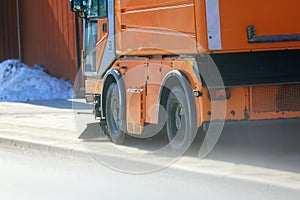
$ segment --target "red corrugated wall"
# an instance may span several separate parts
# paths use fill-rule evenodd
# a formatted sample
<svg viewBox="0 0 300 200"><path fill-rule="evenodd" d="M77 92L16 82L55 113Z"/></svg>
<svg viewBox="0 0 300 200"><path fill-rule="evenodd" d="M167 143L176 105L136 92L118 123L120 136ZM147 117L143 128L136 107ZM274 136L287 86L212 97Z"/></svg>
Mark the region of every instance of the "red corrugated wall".
<svg viewBox="0 0 300 200"><path fill-rule="evenodd" d="M13 58L14 59L18 58L18 44L17 23L16 0L0 0L0 62L4 60Z"/></svg>
<svg viewBox="0 0 300 200"><path fill-rule="evenodd" d="M29 65L40 64L46 67L51 74L57 77L62 77L74 81L77 71L77 57L76 50L75 27L75 22L74 13L70 12L69 4L69 0L0 0L0 62L7 59L19 59L18 29L17 22L17 2L19 2L20 35L21 57L23 62ZM80 36L80 45L82 40ZM81 32L81 27L78 31Z"/></svg>
<svg viewBox="0 0 300 200"><path fill-rule="evenodd" d="M63 77L74 81L77 70L76 54L75 31L74 13L70 12L69 4L69 0L19 0L20 10L21 43L22 55L22 61L28 65L41 64L45 66L49 70L52 75L59 77Z"/></svg>

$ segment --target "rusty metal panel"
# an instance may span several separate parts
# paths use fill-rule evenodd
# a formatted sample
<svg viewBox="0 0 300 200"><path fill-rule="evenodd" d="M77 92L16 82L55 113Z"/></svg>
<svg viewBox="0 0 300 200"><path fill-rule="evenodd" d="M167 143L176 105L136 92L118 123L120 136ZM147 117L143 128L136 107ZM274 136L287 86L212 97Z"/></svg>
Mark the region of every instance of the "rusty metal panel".
<svg viewBox="0 0 300 200"><path fill-rule="evenodd" d="M32 65L37 63L46 67L52 75L59 77L63 77L74 81L76 76L77 68L76 44L75 35L75 18L74 13L70 12L69 5L69 1L65 0L19 0L20 8L20 23L21 31L22 61L27 64Z"/></svg>
<svg viewBox="0 0 300 200"><path fill-rule="evenodd" d="M6 59L11 59L11 58L15 59L18 58L18 44L17 23L16 0L0 0L0 62Z"/></svg>

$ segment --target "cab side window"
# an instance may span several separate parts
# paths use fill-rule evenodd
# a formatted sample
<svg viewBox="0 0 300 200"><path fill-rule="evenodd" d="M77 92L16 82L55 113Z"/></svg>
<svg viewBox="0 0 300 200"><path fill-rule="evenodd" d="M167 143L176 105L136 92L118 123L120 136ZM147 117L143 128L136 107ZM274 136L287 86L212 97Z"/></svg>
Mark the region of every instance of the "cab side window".
<svg viewBox="0 0 300 200"><path fill-rule="evenodd" d="M107 18L107 0L99 0L99 4L100 2L99 7L99 17L102 18Z"/></svg>
<svg viewBox="0 0 300 200"><path fill-rule="evenodd" d="M87 15L88 17L92 17L107 18L107 0L88 0L87 3Z"/></svg>

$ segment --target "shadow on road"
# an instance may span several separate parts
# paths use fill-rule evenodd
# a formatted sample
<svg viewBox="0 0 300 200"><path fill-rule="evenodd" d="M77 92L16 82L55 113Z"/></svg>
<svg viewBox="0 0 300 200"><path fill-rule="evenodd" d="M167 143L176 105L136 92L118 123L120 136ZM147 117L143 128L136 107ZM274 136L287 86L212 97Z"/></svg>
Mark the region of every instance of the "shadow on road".
<svg viewBox="0 0 300 200"><path fill-rule="evenodd" d="M33 101L25 102L32 105L34 105L54 108L63 109L68 109L73 110L71 109L78 110L92 110L92 105L86 103L80 99L74 99L70 100L58 100L48 101L50 100Z"/></svg>
<svg viewBox="0 0 300 200"><path fill-rule="evenodd" d="M231 163L247 165L294 172L300 172L300 119L294 119L292 120L277 120L254 122L226 123L224 129L218 142L210 154L205 159L230 162ZM126 140L125 146L145 151L154 152L166 145L165 136L161 133L151 138L145 139L132 137L128 137ZM88 125L79 138L89 141L89 139L99 140L98 141L110 143L109 139L105 135L103 131L101 131L98 123ZM205 135L202 131L198 131L198 134L193 143L184 156L194 158L198 158L198 154Z"/></svg>
<svg viewBox="0 0 300 200"><path fill-rule="evenodd" d="M86 128L83 131L79 137L79 139L85 140L86 141L90 140L94 140L106 138L106 136L102 128L100 123L96 122L95 123L91 123L87 124Z"/></svg>
<svg viewBox="0 0 300 200"><path fill-rule="evenodd" d="M238 164L243 164L280 170L296 172L300 172L300 119L293 119L291 120L277 120L254 122L243 122L225 125L223 132L217 144L211 153L207 157L206 159L218 160L230 162ZM190 156L196 156L194 149L197 149L197 143L194 143L187 155Z"/></svg>

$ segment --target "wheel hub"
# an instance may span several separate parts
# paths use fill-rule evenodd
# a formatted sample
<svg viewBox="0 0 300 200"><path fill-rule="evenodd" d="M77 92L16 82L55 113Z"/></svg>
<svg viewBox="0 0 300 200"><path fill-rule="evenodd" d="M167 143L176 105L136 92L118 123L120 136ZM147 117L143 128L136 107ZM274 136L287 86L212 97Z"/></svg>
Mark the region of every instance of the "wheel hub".
<svg viewBox="0 0 300 200"><path fill-rule="evenodd" d="M181 126L182 122L183 115L183 111L181 106L180 104L176 104L175 119L175 125L177 130L179 130Z"/></svg>
<svg viewBox="0 0 300 200"><path fill-rule="evenodd" d="M119 119L118 115L119 117L119 102L114 96L113 94L112 98L111 105L112 116L116 126L119 127L119 120L117 119Z"/></svg>

